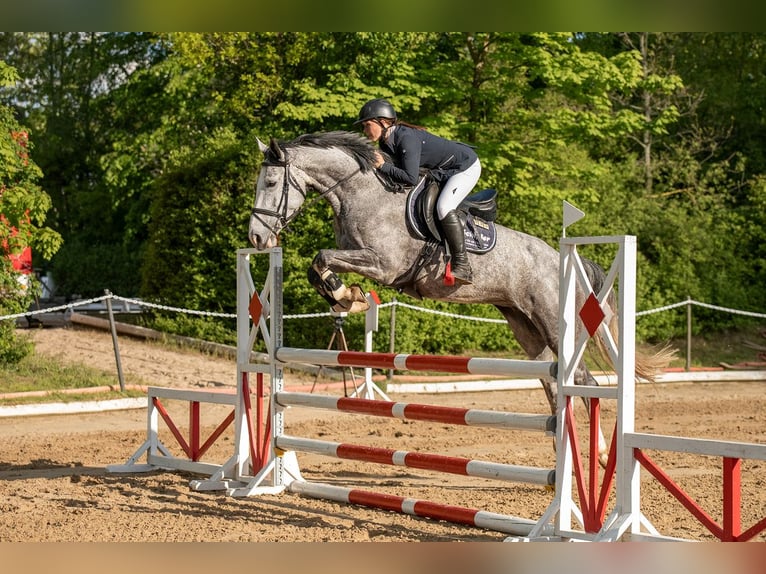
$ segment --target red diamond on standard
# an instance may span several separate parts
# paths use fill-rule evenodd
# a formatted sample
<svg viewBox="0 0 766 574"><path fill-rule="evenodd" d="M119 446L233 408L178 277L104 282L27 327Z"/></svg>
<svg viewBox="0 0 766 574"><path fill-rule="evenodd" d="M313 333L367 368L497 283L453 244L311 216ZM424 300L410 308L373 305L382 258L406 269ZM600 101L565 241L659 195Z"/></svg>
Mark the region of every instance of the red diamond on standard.
<svg viewBox="0 0 766 574"><path fill-rule="evenodd" d="M585 302L579 313L581 319L591 337L595 334L601 323L605 317L605 315L597 298L592 292Z"/></svg>
<svg viewBox="0 0 766 574"><path fill-rule="evenodd" d="M261 317L263 306L261 301L257 293L254 293L251 299L248 309L253 322L258 323Z"/></svg>

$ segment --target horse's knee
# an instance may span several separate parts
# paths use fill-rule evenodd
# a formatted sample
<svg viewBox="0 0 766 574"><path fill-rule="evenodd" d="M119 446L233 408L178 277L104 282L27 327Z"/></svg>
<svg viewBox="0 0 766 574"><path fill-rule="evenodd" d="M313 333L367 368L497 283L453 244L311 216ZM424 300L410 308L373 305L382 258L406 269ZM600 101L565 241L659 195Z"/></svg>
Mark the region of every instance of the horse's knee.
<svg viewBox="0 0 766 574"><path fill-rule="evenodd" d="M325 255L325 250L319 250L312 261L311 266L321 275L325 271L329 269L329 264Z"/></svg>

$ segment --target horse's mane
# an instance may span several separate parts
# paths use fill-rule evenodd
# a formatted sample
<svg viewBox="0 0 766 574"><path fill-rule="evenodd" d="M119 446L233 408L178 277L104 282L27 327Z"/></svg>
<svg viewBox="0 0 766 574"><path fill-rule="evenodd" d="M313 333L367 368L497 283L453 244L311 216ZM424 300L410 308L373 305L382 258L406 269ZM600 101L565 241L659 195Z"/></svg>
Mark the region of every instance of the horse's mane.
<svg viewBox="0 0 766 574"><path fill-rule="evenodd" d="M306 146L328 149L333 148L339 148L356 160L363 172L374 168L375 150L370 141L358 133L345 131L332 131L318 133L304 134L291 141L284 144L285 150L291 147Z"/></svg>

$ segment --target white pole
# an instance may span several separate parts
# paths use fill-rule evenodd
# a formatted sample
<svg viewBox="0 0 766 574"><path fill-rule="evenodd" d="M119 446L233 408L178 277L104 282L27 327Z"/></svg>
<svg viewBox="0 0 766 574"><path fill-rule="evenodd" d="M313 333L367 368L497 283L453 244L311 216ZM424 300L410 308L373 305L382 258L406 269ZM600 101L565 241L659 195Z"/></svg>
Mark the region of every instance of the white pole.
<svg viewBox="0 0 766 574"><path fill-rule="evenodd" d="M234 475L237 480L249 474L250 459L249 448L250 439L248 430L247 411L245 404L243 377L250 376L242 367L249 362L250 350L247 345L250 338L250 331L249 304L254 292L250 287L251 280L250 255L246 250L237 250L237 325L237 382L238 398L235 408L235 442Z"/></svg>
<svg viewBox="0 0 766 574"><path fill-rule="evenodd" d="M365 343L364 350L367 352L373 352L373 333L378 330L379 311L377 298L369 292L366 297L369 307L365 315ZM364 398L371 399L375 398L373 389L372 372L372 368L365 366L364 371L365 376L364 381Z"/></svg>
<svg viewBox="0 0 766 574"><path fill-rule="evenodd" d="M635 425L635 310L636 288L636 236L626 236L620 250L621 261L619 299L619 331L620 349L618 365L618 413L616 430L617 436L617 445L616 490L617 494L616 507L624 515L629 516L628 527L631 533L640 533L640 466L633 455L632 448L625 444L626 433L633 433Z"/></svg>
<svg viewBox="0 0 766 574"><path fill-rule="evenodd" d="M573 513L575 509L572 494L573 455L571 445L567 430L566 420L567 388L574 386L574 369L576 334L576 298L577 276L575 268L576 245L561 243L560 251L559 337L559 368L557 380L557 425L556 446L557 450L556 491L559 498L559 511L556 517L554 530L558 532L571 530Z"/></svg>

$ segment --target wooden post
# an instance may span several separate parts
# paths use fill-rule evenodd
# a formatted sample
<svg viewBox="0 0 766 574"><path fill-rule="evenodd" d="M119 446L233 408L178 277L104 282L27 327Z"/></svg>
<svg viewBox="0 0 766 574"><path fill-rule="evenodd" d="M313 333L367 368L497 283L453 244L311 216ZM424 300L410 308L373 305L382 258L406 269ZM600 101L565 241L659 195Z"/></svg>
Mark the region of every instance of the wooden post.
<svg viewBox="0 0 766 574"><path fill-rule="evenodd" d="M118 377L121 392L125 392L125 384L122 368L116 329L111 301L112 295L109 290L105 290L106 302L109 318L110 327L115 355Z"/></svg>

